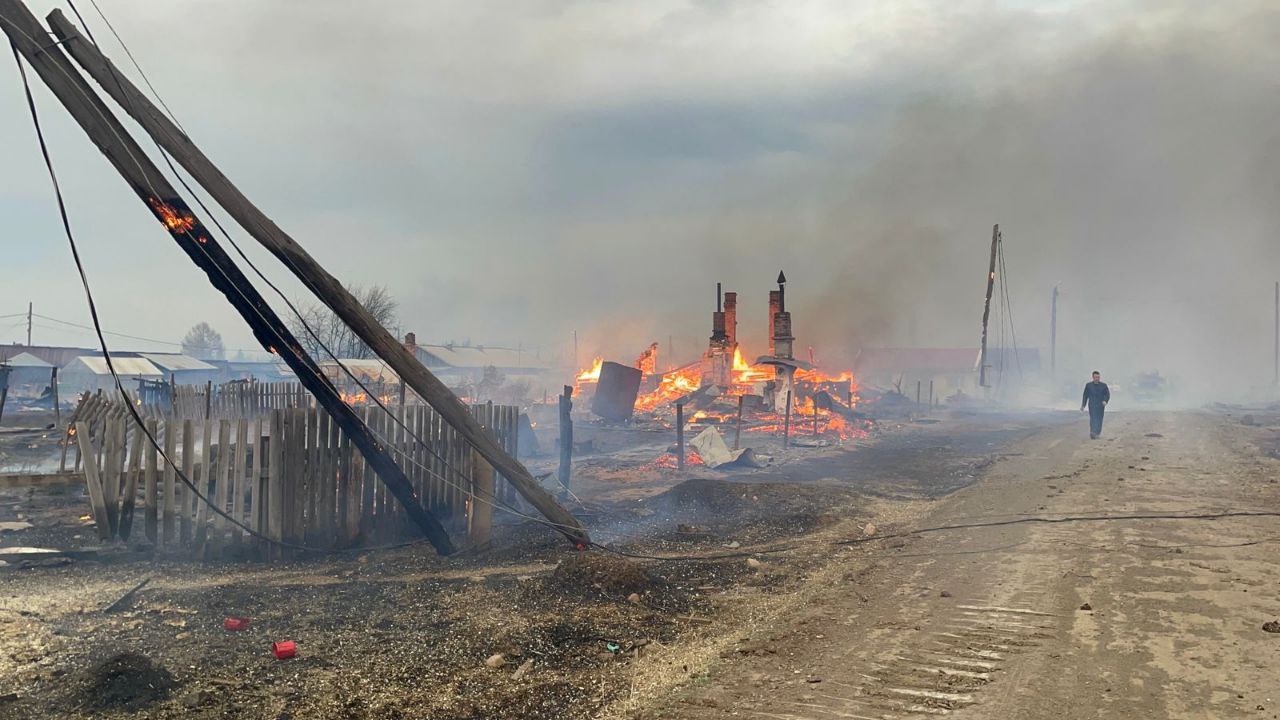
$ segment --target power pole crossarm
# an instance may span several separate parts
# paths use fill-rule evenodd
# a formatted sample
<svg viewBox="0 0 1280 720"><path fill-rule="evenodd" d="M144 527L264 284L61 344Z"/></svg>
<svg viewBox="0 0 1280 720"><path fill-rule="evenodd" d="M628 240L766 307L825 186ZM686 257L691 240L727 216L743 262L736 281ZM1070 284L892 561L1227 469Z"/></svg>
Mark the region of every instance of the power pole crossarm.
<svg viewBox="0 0 1280 720"><path fill-rule="evenodd" d="M535 480L526 468L486 431L457 396L378 322L348 290L244 195L193 143L190 139L113 66L94 44L83 38L59 10L54 10L47 18L57 37L84 70L159 143L161 147L180 163L241 226L275 256L438 413L565 536L579 546L591 542L582 525Z"/></svg>

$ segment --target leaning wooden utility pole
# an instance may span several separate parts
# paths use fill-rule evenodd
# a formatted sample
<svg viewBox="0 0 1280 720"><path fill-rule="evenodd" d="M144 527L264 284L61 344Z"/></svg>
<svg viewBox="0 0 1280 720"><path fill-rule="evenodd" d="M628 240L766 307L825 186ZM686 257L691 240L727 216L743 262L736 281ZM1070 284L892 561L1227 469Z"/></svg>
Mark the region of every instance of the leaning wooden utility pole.
<svg viewBox="0 0 1280 720"><path fill-rule="evenodd" d="M453 544L437 519L424 509L413 486L379 440L341 398L313 360L300 347L297 340L189 208L168 181L83 78L56 44L47 42L47 32L19 0L0 0L0 26L58 99L193 262L206 273L212 285L227 297L265 348L279 355L342 429L437 550L444 555L454 551Z"/></svg>
<svg viewBox="0 0 1280 720"><path fill-rule="evenodd" d="M990 256L990 262L982 322L982 327L979 363L979 387L989 387L986 380L987 358L988 324L996 274L997 249L1000 238L999 227L997 223L993 228Z"/></svg>
<svg viewBox="0 0 1280 720"><path fill-rule="evenodd" d="M161 147L180 163L243 228L273 254L438 413L565 536L578 545L589 544L589 537L576 518L569 513L533 478L529 471L485 430L456 395L395 338L354 298L348 290L244 195L192 142L185 134L151 102L89 41L56 9L47 17L51 27L69 52L88 74L158 142Z"/></svg>

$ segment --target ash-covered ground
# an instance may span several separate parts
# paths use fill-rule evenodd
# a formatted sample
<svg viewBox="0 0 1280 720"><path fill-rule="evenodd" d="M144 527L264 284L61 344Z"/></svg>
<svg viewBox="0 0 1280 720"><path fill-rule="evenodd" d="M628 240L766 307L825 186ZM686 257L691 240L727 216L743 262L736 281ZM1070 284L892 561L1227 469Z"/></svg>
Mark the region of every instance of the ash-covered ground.
<svg viewBox="0 0 1280 720"><path fill-rule="evenodd" d="M1054 414L950 414L939 422L886 425L869 438L842 445L774 451L775 465L758 470L717 471L697 466L682 474L650 463L670 438L624 437L625 430L601 428L602 449L578 463L567 504L582 517L601 548L578 553L554 531L530 521L510 520L500 526L489 553L439 558L426 546L302 558L286 563L202 563L176 558L158 559L142 545L103 548L85 555L0 569L0 717L487 718L579 718L626 714L648 695L687 681L734 635L787 606L791 593L831 558L824 542L899 528L937 497L973 481L1010 443L1062 418ZM72 486L0 487L0 520L27 519L34 527L6 534L2 544L96 549L82 488ZM146 577L151 581L115 613L102 609ZM283 639L298 643L297 657L277 661L270 644ZM250 617L248 630L224 630L226 617ZM597 434L583 422L579 438Z"/></svg>

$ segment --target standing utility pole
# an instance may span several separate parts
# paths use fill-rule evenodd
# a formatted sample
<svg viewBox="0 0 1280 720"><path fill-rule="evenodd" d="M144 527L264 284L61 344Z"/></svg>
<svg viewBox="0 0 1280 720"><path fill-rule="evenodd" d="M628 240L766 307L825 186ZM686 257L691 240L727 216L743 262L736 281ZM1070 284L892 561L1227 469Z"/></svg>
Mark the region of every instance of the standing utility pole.
<svg viewBox="0 0 1280 720"><path fill-rule="evenodd" d="M29 305L27 317L27 333L26 344L28 348L31 346L32 338L32 317L33 303L29 301Z"/></svg>
<svg viewBox="0 0 1280 720"><path fill-rule="evenodd" d="M1051 325L1050 329L1051 341L1050 353L1051 367L1051 379L1056 380L1056 322L1059 292L1059 286L1055 285L1052 291L1051 314Z"/></svg>
<svg viewBox="0 0 1280 720"><path fill-rule="evenodd" d="M192 143L191 139L168 118L56 9L47 18L59 41L100 87L134 118L155 141L193 176L226 211L300 280L423 399L564 535L576 545L587 545L591 539L576 518L556 502L520 462L497 442L494 436L481 425L459 398L354 298L344 285L311 257L307 251L256 206ZM19 0L0 0L0 15L13 15L17 8L26 13ZM37 38L47 35L35 22L28 35ZM81 77L69 62L61 72ZM51 50L63 59L59 46ZM50 84L61 78L44 78ZM82 92L93 94L86 84ZM44 48L30 47L35 54Z"/></svg>
<svg viewBox="0 0 1280 720"><path fill-rule="evenodd" d="M1275 339L1274 348L1274 366L1273 385L1280 385L1280 282L1275 282L1275 331L1274 335Z"/></svg>
<svg viewBox="0 0 1280 720"><path fill-rule="evenodd" d="M997 223L993 227L988 278L982 321L982 327L979 366L979 387L989 387L986 380L987 360L988 322L996 274L997 249L1000 239L999 227Z"/></svg>

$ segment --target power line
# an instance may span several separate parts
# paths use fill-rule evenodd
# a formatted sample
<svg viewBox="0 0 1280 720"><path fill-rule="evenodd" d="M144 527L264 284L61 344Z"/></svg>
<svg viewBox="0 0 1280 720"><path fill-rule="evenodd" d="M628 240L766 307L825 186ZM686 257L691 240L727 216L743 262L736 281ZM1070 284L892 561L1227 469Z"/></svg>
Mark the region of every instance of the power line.
<svg viewBox="0 0 1280 720"><path fill-rule="evenodd" d="M174 176L193 198L197 204L251 269L281 298L295 315L304 329L355 384L361 388L375 403L384 412L411 437L442 463L445 470L463 478L464 484L460 485L439 474L371 429L368 431L409 462L419 467L448 485L464 493L474 501L480 502L533 522L537 522L556 529L575 529L565 525L529 515L513 508L501 501L496 502L476 496L466 485L471 480L440 454L382 402L336 355L323 341L288 297L257 266L246 254L209 208L205 204L198 193L186 181L173 163L167 152L153 139L157 149ZM114 35L132 61L132 56L122 38L112 30ZM90 41L97 43L91 31L86 24L85 29ZM261 319L262 313L255 303L249 303ZM83 24L83 19L75 9L72 1L67 1ZM134 59L133 64L140 74L146 75ZM202 243L195 244L208 256L208 252ZM243 292L235 282L232 286L244 297ZM152 86L152 91L163 106L163 101ZM307 283L309 289L318 293L317 289ZM94 2L96 10L102 15L101 9ZM323 381L328 379L316 373ZM113 75L118 85L121 81ZM121 86L121 94L127 95Z"/></svg>
<svg viewBox="0 0 1280 720"><path fill-rule="evenodd" d="M65 203L62 198L60 189L53 171L51 160L48 160L48 155L42 132L39 127L38 118L33 99L30 98L30 91L25 72L15 44L13 49L28 95L28 102L41 144L42 150L46 158L46 164L55 186L55 190L59 203L59 208L63 218L65 231L72 246L74 257L81 275L83 285L90 304L91 316L94 324L92 329L97 335L110 371L115 382L116 386L135 420L140 426L142 431L147 437L151 444L157 449L168 464L177 470L184 483L188 485L203 502L209 504L190 481L181 472L166 454L152 435L146 429L124 390L122 385L111 361L108 347L103 336L104 332L101 328L101 325L87 280L78 253L75 249L75 241L70 229L69 222L66 218ZM422 467L448 485L465 493L474 500L482 502L496 508L501 509L513 514L531 521L540 523L549 527L558 528L566 526L539 518L533 517L501 504L496 504L483 498L478 497L466 487L452 482L446 477L432 471L402 451L399 451L410 461ZM384 405L375 398L375 402L420 443L434 456L441 460L445 468L452 471L456 474L461 475L460 471L437 453L430 445L425 443ZM276 544L282 543L266 537L250 529L228 515L218 507L210 505L213 510L244 530L255 536ZM271 283L243 253L232 238L227 233L227 238L242 256L266 282ZM198 195L194 193L177 172L165 154L166 161L179 180L192 194L200 205L204 207ZM202 242L196 242L192 236L190 230L184 230L194 246L199 248L209 257L207 250ZM231 286L245 298L243 289L239 287L238 283L232 282L220 266L219 270ZM367 391L357 378L339 361L339 364L355 382ZM319 373L319 367L309 368L321 381L328 383L328 379ZM291 307L296 314L298 312L278 288L274 288ZM226 231L217 221L216 217L210 212L210 217L225 235ZM262 312L255 303L248 303L261 318ZM19 28L18 32L34 44L36 41ZM371 432L374 436L386 443L386 439ZM91 41L93 40L91 31L86 28ZM308 327L308 332L315 336L314 332ZM312 549L301 546L293 546L302 549ZM150 188L155 195L155 188ZM134 157L134 163L139 162ZM159 150L163 153L163 148ZM209 212L205 207L205 212ZM119 139L123 142L123 138Z"/></svg>

